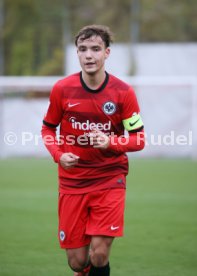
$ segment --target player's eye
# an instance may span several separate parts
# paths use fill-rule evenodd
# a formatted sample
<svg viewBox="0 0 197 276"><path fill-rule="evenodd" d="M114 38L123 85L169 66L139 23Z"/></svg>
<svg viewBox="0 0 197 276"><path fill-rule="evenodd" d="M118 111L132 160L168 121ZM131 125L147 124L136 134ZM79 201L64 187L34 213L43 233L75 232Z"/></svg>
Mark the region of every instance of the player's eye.
<svg viewBox="0 0 197 276"><path fill-rule="evenodd" d="M99 47L94 47L93 50L97 52L101 50L100 49Z"/></svg>
<svg viewBox="0 0 197 276"><path fill-rule="evenodd" d="M77 49L81 52L87 51L86 50L86 48L84 47L80 47Z"/></svg>

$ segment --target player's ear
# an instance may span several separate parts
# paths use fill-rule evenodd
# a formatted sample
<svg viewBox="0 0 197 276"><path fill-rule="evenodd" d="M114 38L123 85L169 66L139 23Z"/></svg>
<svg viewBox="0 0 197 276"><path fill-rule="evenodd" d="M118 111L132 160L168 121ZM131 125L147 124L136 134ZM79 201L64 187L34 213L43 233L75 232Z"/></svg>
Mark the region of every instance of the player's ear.
<svg viewBox="0 0 197 276"><path fill-rule="evenodd" d="M110 48L108 46L105 50L105 59L107 59L110 54Z"/></svg>

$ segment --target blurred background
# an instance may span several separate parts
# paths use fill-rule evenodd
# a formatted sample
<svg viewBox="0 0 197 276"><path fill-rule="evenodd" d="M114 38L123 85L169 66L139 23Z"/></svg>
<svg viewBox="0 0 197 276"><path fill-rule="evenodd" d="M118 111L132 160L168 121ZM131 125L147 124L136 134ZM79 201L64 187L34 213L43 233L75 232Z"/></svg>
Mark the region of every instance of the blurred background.
<svg viewBox="0 0 197 276"><path fill-rule="evenodd" d="M192 276L197 274L197 216L197 190L196 186L197 172L197 19L197 1L193 0L103 0L95 1L85 0L81 1L61 0L0 0L0 218L0 275L52 275L73 275L66 264L64 253L58 249L56 236L57 176L56 167L42 143L40 133L43 117L47 109L50 90L56 81L80 70L74 44L74 38L80 28L89 24L99 24L108 25L114 34L114 42L111 47L111 55L106 63L106 70L133 86L137 95L145 127L147 146L142 152L129 154L131 167L128 179L127 206L125 218L125 238L115 243L111 259L113 276L131 275L140 276Z"/></svg>
<svg viewBox="0 0 197 276"><path fill-rule="evenodd" d="M180 47L187 43L197 42L197 23L196 14L197 4L195 0L183 1L185 0L176 0L172 1L164 0L137 0L133 1L129 0L110 0L106 1L102 0L94 2L89 0L80 1L62 0L53 1L47 0L37 1L39 0L29 1L17 0L13 1L9 0L1 0L0 13L1 43L1 75L34 76L64 75L66 70L65 47L74 41L74 36L82 26L93 23L100 24L105 24L109 26L115 34L115 43L137 43L157 43L158 48L162 42L168 43L167 46L176 46L175 43ZM135 73L135 68L132 68L127 74ZM190 73L190 67L187 72Z"/></svg>

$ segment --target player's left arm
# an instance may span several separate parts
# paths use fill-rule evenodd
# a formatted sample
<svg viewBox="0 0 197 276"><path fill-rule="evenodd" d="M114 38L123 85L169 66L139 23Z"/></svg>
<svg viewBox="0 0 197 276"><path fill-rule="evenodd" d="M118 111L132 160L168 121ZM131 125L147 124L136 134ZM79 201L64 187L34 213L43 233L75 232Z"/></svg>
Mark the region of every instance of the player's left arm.
<svg viewBox="0 0 197 276"><path fill-rule="evenodd" d="M131 87L126 94L123 102L122 115L122 123L126 131L128 131L129 137L121 136L111 136L107 137L106 135L99 131L94 131L96 136L95 141L94 147L99 148L112 150L113 151L119 153L138 151L142 150L145 146L144 127L142 119L141 119L139 107L135 93Z"/></svg>
<svg viewBox="0 0 197 276"><path fill-rule="evenodd" d="M95 148L106 149L119 153L130 152L139 151L143 149L145 145L144 129L142 127L133 131L128 131L129 135L128 137L122 136L108 136L106 135L102 132L98 130L93 130L94 136L93 140L94 142L94 146Z"/></svg>
<svg viewBox="0 0 197 276"><path fill-rule="evenodd" d="M130 118L124 120L123 123L125 128L128 132L129 136L128 137L122 136L117 137L117 136L112 137L114 136L109 137L109 144L108 149L119 153L130 152L139 151L143 149L145 145L144 127L143 124L140 114L135 114L137 115L134 115Z"/></svg>

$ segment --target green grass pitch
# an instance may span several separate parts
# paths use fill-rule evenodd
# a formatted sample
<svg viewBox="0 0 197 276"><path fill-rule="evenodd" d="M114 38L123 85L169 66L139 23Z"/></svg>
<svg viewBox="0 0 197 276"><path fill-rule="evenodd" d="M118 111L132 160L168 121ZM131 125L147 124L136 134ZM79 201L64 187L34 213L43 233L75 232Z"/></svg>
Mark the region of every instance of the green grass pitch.
<svg viewBox="0 0 197 276"><path fill-rule="evenodd" d="M127 182L127 196L125 220L125 236L114 241L111 253L111 276L193 276L197 274L197 162L189 160L144 160L134 159L130 165L130 172ZM0 276L72 276L73 274L68 267L64 251L59 249L57 237L57 184L56 165L49 159L9 159L0 161Z"/></svg>

